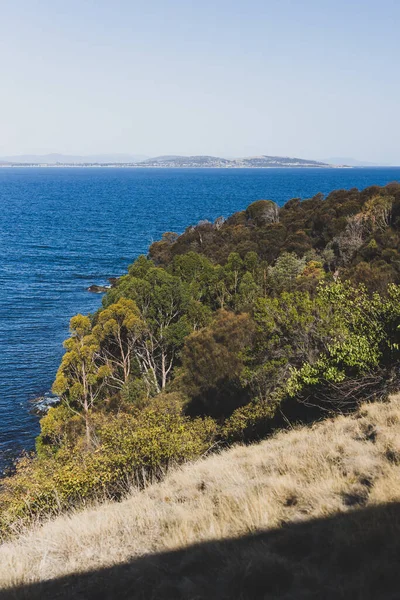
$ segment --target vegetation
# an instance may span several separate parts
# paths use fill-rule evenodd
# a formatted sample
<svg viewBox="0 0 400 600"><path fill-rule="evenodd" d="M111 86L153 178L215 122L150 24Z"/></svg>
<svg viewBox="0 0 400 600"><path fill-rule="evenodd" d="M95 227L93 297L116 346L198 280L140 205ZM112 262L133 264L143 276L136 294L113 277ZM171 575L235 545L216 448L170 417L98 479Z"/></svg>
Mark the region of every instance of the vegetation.
<svg viewBox="0 0 400 600"><path fill-rule="evenodd" d="M164 480L139 491L137 487L121 503L106 502L83 511L61 516L29 531L20 537L0 546L0 585L2 598L40 600L59 598L128 598L168 600L278 598L288 600L307 598L390 600L398 597L398 563L400 520L400 399L397 395L385 403L364 403L354 415L338 416L310 426L282 431L258 444L235 447L170 472Z"/></svg>
<svg viewBox="0 0 400 600"><path fill-rule="evenodd" d="M236 251L243 261L249 252L255 252L259 260L261 269L263 265L270 268L283 253L292 253L297 258L321 263L326 273L367 285L370 290L384 292L388 282L400 283L399 242L400 198L400 184L394 183L383 187L373 186L360 192L356 189L334 191L326 198L319 194L309 200L291 199L279 210L269 201L258 201L249 206L246 211L236 213L223 222L219 218L215 223L203 222L195 227L189 227L184 234L172 243L165 239L155 243L150 247L150 256L157 264L170 265L174 258L190 251L202 254L218 264L226 264L231 253ZM296 286L311 285L309 272L306 281L298 281ZM273 281L267 285L273 289ZM314 278L318 280L318 274L314 273Z"/></svg>
<svg viewBox="0 0 400 600"><path fill-rule="evenodd" d="M188 228L181 237L171 231L151 246L148 257L140 256L104 297L102 309L90 316L77 315L71 320L70 333L53 388L62 401L42 419L36 457L26 457L18 463L15 474L3 480L0 495L0 528L5 535L35 518L104 497L119 498L134 484L139 486L164 476L170 465L198 457L213 447L258 439L293 421L311 421L326 414L353 410L362 399L381 398L399 387L400 329L400 184L391 184L386 187L334 192L325 199L320 195L302 202L293 198L280 209L268 199L254 202L243 212Z"/></svg>

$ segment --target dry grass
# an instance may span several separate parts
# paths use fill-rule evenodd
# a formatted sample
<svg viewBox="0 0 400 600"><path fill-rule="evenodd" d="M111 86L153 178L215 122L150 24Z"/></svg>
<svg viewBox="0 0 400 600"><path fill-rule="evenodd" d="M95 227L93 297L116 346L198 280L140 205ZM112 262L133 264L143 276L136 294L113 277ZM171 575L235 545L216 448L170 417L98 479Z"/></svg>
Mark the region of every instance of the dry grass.
<svg viewBox="0 0 400 600"><path fill-rule="evenodd" d="M0 546L0 590L118 565L147 555L184 548L205 541L235 538L256 532L291 526L301 528L314 519L324 519L350 512L350 518L358 512L354 509L365 509L400 501L400 395L385 403L364 405L353 416L342 416L308 427L282 432L259 444L246 447L239 446L171 472L162 483L153 485L142 491L135 491L123 502L106 504L62 517L34 528L18 538ZM142 577L142 594L125 597L161 598L201 598L206 597L190 588L191 575L179 575L176 591L166 593L146 592ZM236 559L240 556L241 566L245 558L231 549L230 576L225 575L224 590L230 589ZM381 525L375 513L364 523L348 527L373 529L376 536ZM225 597L249 598L258 597L254 591L233 593ZM257 554L254 547L247 550L247 560L254 566ZM278 587L268 595L259 597L285 597ZM288 598L303 597L298 588L296 594L285 588ZM82 598L109 597L99 593L95 595L64 596ZM340 594L336 589L337 598L370 596ZM398 539L400 531L400 521L392 525ZM14 597L35 597L32 591ZM346 525L340 520L342 542ZM54 591L48 596L42 589L40 598L53 597ZM311 566L303 566L307 570L311 582ZM288 574L293 570L293 566L283 571ZM265 573L266 562L259 568Z"/></svg>

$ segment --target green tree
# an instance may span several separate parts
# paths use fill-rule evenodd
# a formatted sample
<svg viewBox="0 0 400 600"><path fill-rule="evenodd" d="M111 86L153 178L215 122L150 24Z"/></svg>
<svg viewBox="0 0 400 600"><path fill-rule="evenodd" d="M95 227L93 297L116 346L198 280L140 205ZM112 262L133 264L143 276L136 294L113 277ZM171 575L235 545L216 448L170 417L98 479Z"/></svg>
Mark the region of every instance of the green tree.
<svg viewBox="0 0 400 600"><path fill-rule="evenodd" d="M101 357L109 368L110 374L107 383L120 390L127 382L132 372L132 367L135 360L135 351L143 335L145 328L139 309L134 301L126 298L120 298L117 302L104 309L99 313L96 325L93 329L93 334L101 345Z"/></svg>
<svg viewBox="0 0 400 600"><path fill-rule="evenodd" d="M53 387L53 391L61 396L63 400L67 402L70 407L82 411L85 421L87 446L91 445L91 436L89 414L96 402L100 397L105 383L110 373L109 367L104 365L99 366L99 356L100 346L97 338L93 335L90 318L79 314L70 319L70 329L71 337L64 342L66 350L57 373Z"/></svg>
<svg viewBox="0 0 400 600"><path fill-rule="evenodd" d="M306 259L300 259L293 253L284 252L277 259L274 266L269 268L268 272L269 278L269 284L274 292L279 292L290 289L293 285L296 279L303 271L306 263Z"/></svg>
<svg viewBox="0 0 400 600"><path fill-rule="evenodd" d="M240 256L237 252L232 252L229 256L226 264L224 270L225 279L227 287L230 291L231 296L234 298L238 292L240 277L242 273L243 269L243 262Z"/></svg>
<svg viewBox="0 0 400 600"><path fill-rule="evenodd" d="M260 288L255 281L253 276L250 272L246 272L243 276L240 283L238 292L237 305L238 309L242 311L249 312L251 311L257 298L261 296L261 292Z"/></svg>
<svg viewBox="0 0 400 600"><path fill-rule="evenodd" d="M231 312L220 310L214 321L206 328L191 334L186 338L182 356L183 373L182 382L184 391L192 400L188 409L191 414L204 414L220 417L229 415L236 406L246 402L247 395L241 384L240 377L243 367L243 360L246 347L251 343L253 332L253 325L249 315L243 314L236 315Z"/></svg>
<svg viewBox="0 0 400 600"><path fill-rule="evenodd" d="M314 362L330 338L332 330L339 325L335 321L330 307L318 297L314 298L307 292L283 292L275 298L261 298L256 301L254 309L254 318L256 325L256 333L252 347L249 351L243 376L250 386L253 392L253 396L264 402L268 402L285 396L288 379L293 369L302 365L306 362Z"/></svg>
<svg viewBox="0 0 400 600"><path fill-rule="evenodd" d="M156 267L150 267L144 272L142 277L137 277L130 275L120 278L120 282L117 288L111 290L105 302L106 307L122 298L127 298L134 301L140 312L140 319L142 323L142 334L135 348L135 354L142 376L149 382L149 389L155 385L157 391L164 389L170 377L184 339L193 323L188 316L189 311L193 313L193 304L191 304L190 285L177 276L173 275L162 268ZM132 271L136 268L134 263Z"/></svg>

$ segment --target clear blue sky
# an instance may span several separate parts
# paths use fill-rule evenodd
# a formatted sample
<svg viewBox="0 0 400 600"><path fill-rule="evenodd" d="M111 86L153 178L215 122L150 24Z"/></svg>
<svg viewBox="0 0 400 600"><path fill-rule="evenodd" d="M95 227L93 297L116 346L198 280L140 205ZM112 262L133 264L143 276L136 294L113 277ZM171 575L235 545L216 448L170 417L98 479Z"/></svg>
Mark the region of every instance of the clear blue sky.
<svg viewBox="0 0 400 600"><path fill-rule="evenodd" d="M0 155L53 152L81 154L123 152L146 154L210 154L228 156L271 154L317 158L345 156L400 165L400 35L400 0L246 0L106 0L2 0L0 20Z"/></svg>

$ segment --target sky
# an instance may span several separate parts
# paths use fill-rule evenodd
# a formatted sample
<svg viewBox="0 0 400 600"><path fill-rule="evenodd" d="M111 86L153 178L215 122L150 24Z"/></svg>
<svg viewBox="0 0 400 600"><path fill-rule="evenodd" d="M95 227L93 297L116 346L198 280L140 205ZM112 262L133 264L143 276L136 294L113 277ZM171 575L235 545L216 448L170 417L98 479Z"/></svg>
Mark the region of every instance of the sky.
<svg viewBox="0 0 400 600"><path fill-rule="evenodd" d="M266 154L319 159L340 156L400 166L400 35L400 1L394 0L161 0L0 0L0 155L60 152L67 154L127 153L154 156L164 154L205 154L230 157Z"/></svg>

